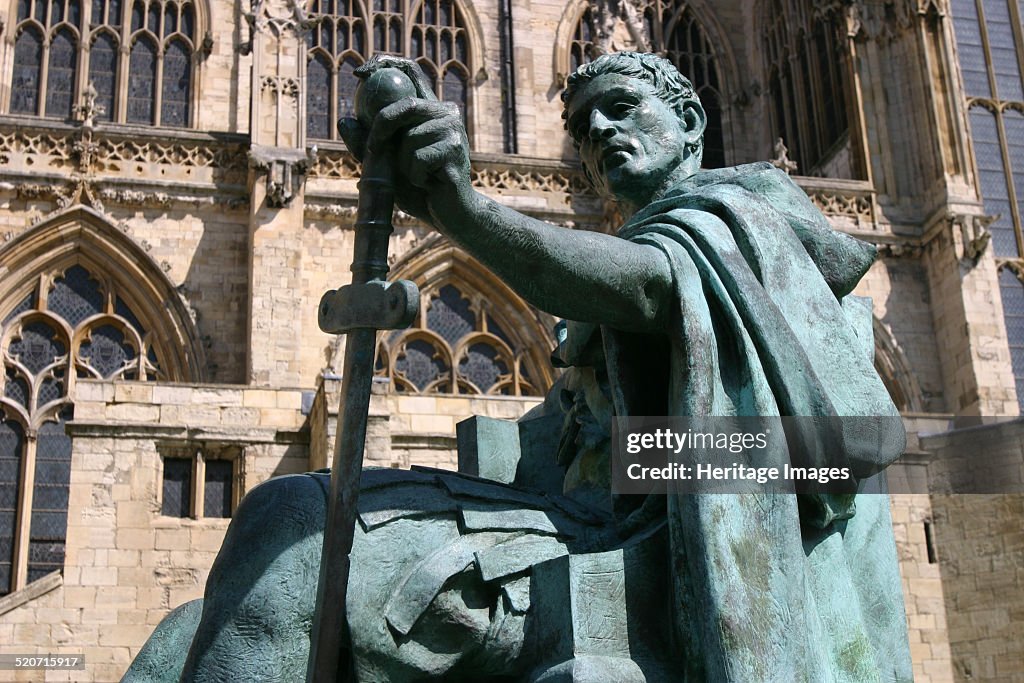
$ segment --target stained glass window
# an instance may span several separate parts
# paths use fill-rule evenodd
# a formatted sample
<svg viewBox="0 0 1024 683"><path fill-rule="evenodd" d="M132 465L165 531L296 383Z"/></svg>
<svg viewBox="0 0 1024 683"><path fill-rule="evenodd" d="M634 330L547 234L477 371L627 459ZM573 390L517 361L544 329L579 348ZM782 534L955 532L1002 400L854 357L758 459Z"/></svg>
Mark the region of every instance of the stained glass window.
<svg viewBox="0 0 1024 683"><path fill-rule="evenodd" d="M986 213L995 219L989 226L998 269L1005 321L1019 403L1024 407L1024 260L1024 206L1021 199L1024 194L1024 90L1019 61L1024 55L1024 45L1019 31L1015 31L1012 17L1022 15L1019 0L953 0L951 4L957 47L967 100L971 135L979 188Z"/></svg>
<svg viewBox="0 0 1024 683"><path fill-rule="evenodd" d="M131 123L153 124L155 101L155 87L157 63L156 48L153 40L144 35L137 39L131 49L130 58L130 75L128 88L127 121Z"/></svg>
<svg viewBox="0 0 1024 683"><path fill-rule="evenodd" d="M800 174L816 176L841 172L828 166L849 143L846 97L846 57L840 48L845 42L845 23L838 6L812 12L809 4L790 0L769 0L762 6L764 31L762 37L765 55L773 141L782 137Z"/></svg>
<svg viewBox="0 0 1024 683"><path fill-rule="evenodd" d="M505 331L485 298L451 282L447 282L428 290L421 305L421 324L408 330L393 332L383 337L379 347L376 371L378 375L390 377L395 391L417 393L445 393L503 395L538 395L543 387L536 387L530 379L533 361L525 351L524 344L517 344Z"/></svg>
<svg viewBox="0 0 1024 683"><path fill-rule="evenodd" d="M184 127L188 125L189 116L191 71L190 51L186 43L179 38L168 43L164 57L160 122L165 126ZM169 24L165 20L165 30ZM169 5L168 10L176 9Z"/></svg>
<svg viewBox="0 0 1024 683"><path fill-rule="evenodd" d="M684 0L648 0L642 4L644 21L650 42L649 49L666 57L690 80L707 114L702 165L708 169L725 166L721 102L723 97L716 54L703 27ZM578 21L569 52L571 70L596 58L602 51L597 42L598 33L595 15L587 8Z"/></svg>
<svg viewBox="0 0 1024 683"><path fill-rule="evenodd" d="M18 422L5 416L4 410L0 410L0 596L5 595L11 590L13 571L13 558L16 536L17 502L19 483L21 459L24 443L24 430Z"/></svg>
<svg viewBox="0 0 1024 683"><path fill-rule="evenodd" d="M89 80L97 92L96 102L99 111L95 118L100 121L112 121L115 107L115 88L117 65L117 42L115 37L108 33L99 33L94 40L90 52Z"/></svg>
<svg viewBox="0 0 1024 683"><path fill-rule="evenodd" d="M37 437L35 475L28 558L28 583L63 568L71 465L71 440L65 433L64 424L72 418L70 406L59 413L57 422L46 422L40 427Z"/></svg>
<svg viewBox="0 0 1024 683"><path fill-rule="evenodd" d="M38 285L5 310L0 335L0 355L3 359L3 372L0 376L0 594L16 589L18 571L30 582L63 567L70 470L71 442L63 427L72 415L68 384L76 377L147 380L161 377L158 355L151 345L151 340L127 301L114 293L114 283L93 273L82 264L71 264L39 278L48 285L41 290ZM30 458L36 475L32 484L20 481L23 459ZM28 553L20 567L13 567L13 549L20 542ZM17 527L19 505L26 508L20 518L30 520L24 528Z"/></svg>
<svg viewBox="0 0 1024 683"><path fill-rule="evenodd" d="M458 104L465 118L468 107L470 48L462 10L451 0L374 0L369 16L364 15L363 5L356 0L314 0L311 9L312 16L320 20L318 28L307 35L307 136L316 139L337 139L337 119L352 116L352 102L357 80L352 71L375 53L387 53L415 59L423 69L440 99Z"/></svg>
<svg viewBox="0 0 1024 683"><path fill-rule="evenodd" d="M11 112L19 114L38 114L41 63L43 51L41 33L32 23L27 23L19 32L15 45L14 66L14 73L11 96Z"/></svg>
<svg viewBox="0 0 1024 683"><path fill-rule="evenodd" d="M70 29L62 28L55 35L49 47L49 63L47 75L46 116L58 118L67 118L71 116L77 64L77 40Z"/></svg>
<svg viewBox="0 0 1024 683"><path fill-rule="evenodd" d="M10 113L68 119L90 85L97 91L95 120L179 127L189 127L197 47L195 37L195 10L192 3L179 0L138 0L132 4L116 0L90 0L84 9L78 0L37 1L33 6L24 0L19 5L16 33ZM128 69L119 68L126 58Z"/></svg>

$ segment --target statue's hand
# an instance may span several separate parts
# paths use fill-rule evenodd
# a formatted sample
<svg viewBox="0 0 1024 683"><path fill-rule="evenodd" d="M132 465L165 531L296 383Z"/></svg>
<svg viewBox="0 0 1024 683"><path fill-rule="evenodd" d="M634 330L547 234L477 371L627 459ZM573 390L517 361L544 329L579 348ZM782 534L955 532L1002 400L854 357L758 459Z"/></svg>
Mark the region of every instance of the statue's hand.
<svg viewBox="0 0 1024 683"><path fill-rule="evenodd" d="M357 90L355 106L358 118L341 119L338 124L339 133L357 160L363 162L368 151L374 155L386 155L392 159L396 170L395 193L398 206L409 213L429 222L430 218L426 191L442 189L464 179L468 187L468 142L457 106L438 102L428 79L419 66L412 61L387 55L377 55L354 72L363 81Z"/></svg>
<svg viewBox="0 0 1024 683"><path fill-rule="evenodd" d="M402 202L420 204L430 209L433 215L443 213L446 203L455 200L471 188L469 149L468 139L458 107L452 103L406 98L386 107L376 116L367 140L367 147L373 153L394 149L398 179L396 185L398 202L402 208L422 218L429 218L417 212L419 207L413 204L410 211ZM402 192L402 185L411 189L409 193Z"/></svg>

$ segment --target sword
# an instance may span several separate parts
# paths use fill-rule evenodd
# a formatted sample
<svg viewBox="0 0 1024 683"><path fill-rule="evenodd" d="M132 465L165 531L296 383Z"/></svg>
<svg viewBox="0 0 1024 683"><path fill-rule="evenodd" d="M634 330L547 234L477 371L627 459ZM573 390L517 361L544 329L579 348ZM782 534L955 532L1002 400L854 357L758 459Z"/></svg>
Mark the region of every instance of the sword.
<svg viewBox="0 0 1024 683"><path fill-rule="evenodd" d="M377 330L407 328L418 314L419 294L416 284L406 281L386 282L387 253L394 203L393 171L388 152L374 153L366 149L359 185L351 284L326 293L321 301L318 315L320 328L327 333L348 334L343 364L342 391L319 578L306 681L310 683L354 682L351 653L342 648L351 551L354 535L374 363ZM411 77L385 60L371 61L355 73L362 79L355 96L357 118L367 130L377 112L390 103L418 94Z"/></svg>

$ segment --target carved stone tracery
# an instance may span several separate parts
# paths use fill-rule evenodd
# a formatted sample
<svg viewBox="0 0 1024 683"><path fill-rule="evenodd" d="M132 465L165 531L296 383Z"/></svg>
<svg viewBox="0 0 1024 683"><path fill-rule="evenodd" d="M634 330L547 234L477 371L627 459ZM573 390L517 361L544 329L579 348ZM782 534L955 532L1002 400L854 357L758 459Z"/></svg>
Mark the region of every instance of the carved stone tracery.
<svg viewBox="0 0 1024 683"><path fill-rule="evenodd" d="M267 195L266 200L268 206L278 208L289 206L302 187L309 168L316 156L316 147L304 152L299 150L253 145L249 153L250 165L256 170L266 176Z"/></svg>
<svg viewBox="0 0 1024 683"><path fill-rule="evenodd" d="M277 76L264 76L261 80L261 90L273 92L275 96L283 95L293 99L298 97L300 90L300 81L296 78Z"/></svg>

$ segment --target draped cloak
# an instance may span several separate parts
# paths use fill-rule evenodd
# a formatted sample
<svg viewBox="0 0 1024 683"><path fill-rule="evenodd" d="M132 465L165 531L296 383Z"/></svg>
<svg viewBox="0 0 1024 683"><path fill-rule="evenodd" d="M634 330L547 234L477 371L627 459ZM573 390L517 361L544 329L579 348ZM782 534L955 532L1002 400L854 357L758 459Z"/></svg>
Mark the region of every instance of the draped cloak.
<svg viewBox="0 0 1024 683"><path fill-rule="evenodd" d="M673 278L671 313L664 334L641 334L570 322L561 360L571 366L589 337L601 339L614 415L737 416L885 416L869 447L842 430L821 436L811 449L821 464L843 463L865 481L902 453L905 438L897 412L873 367L870 304L849 294L875 258L875 248L832 230L823 215L785 174L766 163L697 173L633 216L619 232L619 237L658 248L669 262ZM689 682L809 681L815 683L913 680L904 611L887 495L669 494L667 503L674 588L676 638Z"/></svg>

